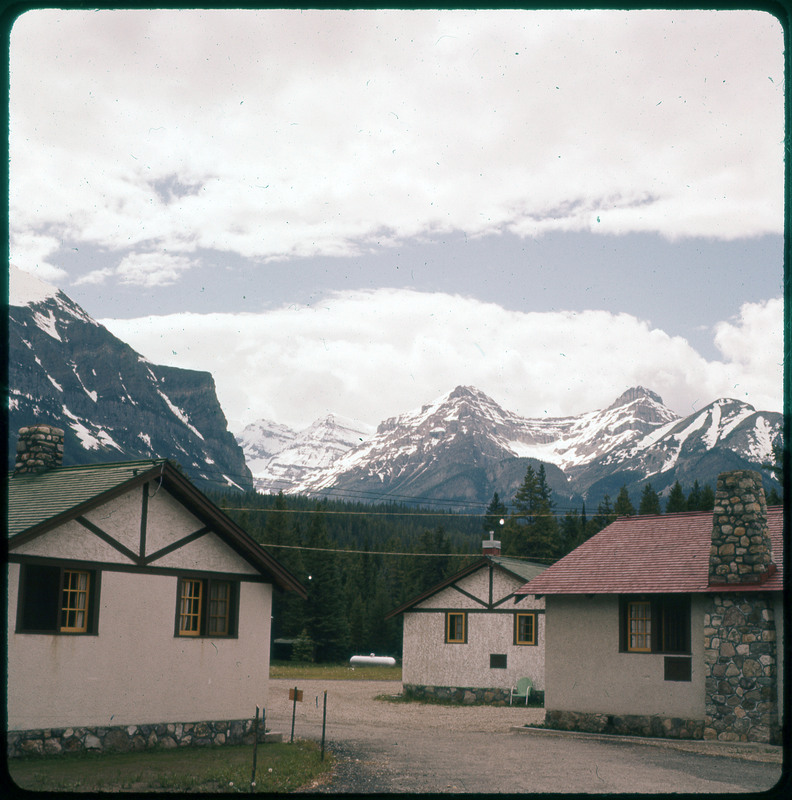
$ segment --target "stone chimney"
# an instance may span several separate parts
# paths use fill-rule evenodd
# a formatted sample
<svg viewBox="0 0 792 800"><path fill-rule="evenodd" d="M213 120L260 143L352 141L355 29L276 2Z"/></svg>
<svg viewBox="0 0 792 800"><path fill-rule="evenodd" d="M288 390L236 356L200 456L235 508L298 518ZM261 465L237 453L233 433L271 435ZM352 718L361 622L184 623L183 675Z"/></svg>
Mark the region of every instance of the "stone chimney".
<svg viewBox="0 0 792 800"><path fill-rule="evenodd" d="M722 474L718 477L713 515L713 523L709 564L709 585L752 584L761 583L772 575L776 569L772 561L772 550L767 524L766 500L759 473L747 469Z"/></svg>
<svg viewBox="0 0 792 800"><path fill-rule="evenodd" d="M490 536L489 540L484 540L482 544L483 546L483 555L488 556L496 556L500 555L501 549L501 542L494 539L494 532L490 530Z"/></svg>
<svg viewBox="0 0 792 800"><path fill-rule="evenodd" d="M25 474L38 474L50 469L62 466L63 454L64 430L47 425L35 425L19 429L14 475Z"/></svg>

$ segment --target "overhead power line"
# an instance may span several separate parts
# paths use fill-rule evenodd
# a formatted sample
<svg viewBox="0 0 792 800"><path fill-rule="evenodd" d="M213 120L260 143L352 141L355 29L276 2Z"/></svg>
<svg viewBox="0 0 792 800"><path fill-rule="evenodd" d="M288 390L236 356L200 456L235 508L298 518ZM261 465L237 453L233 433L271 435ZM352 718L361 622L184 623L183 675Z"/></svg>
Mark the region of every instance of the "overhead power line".
<svg viewBox="0 0 792 800"><path fill-rule="evenodd" d="M412 552L378 551L347 549L325 548L295 545L288 545L269 543L260 543L260 547L279 548L333 553L340 554L355 554L420 557L445 557L472 558L481 557L480 553L430 553ZM511 556L507 558L545 563L555 563L551 560L528 556Z"/></svg>

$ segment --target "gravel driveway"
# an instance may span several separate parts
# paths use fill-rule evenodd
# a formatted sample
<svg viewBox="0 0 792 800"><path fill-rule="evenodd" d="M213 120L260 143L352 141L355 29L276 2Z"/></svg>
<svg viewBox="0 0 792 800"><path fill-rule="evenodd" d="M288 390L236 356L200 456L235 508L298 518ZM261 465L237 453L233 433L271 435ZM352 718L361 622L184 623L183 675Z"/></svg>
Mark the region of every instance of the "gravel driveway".
<svg viewBox="0 0 792 800"><path fill-rule="evenodd" d="M296 704L294 738L321 740L324 693L327 689L326 747L334 753L337 763L331 780L323 785L310 787L308 791L323 793L495 793L578 792L586 793L667 792L715 793L757 791L772 788L781 777L781 748L738 746L698 742L667 742L648 744L646 740L514 732L513 727L543 721L544 709L484 706L439 706L416 703L391 703L373 699L378 695L399 695L402 683L389 681L308 681L270 680L266 725L290 740L293 704L288 698L289 688L302 688L304 700Z"/></svg>

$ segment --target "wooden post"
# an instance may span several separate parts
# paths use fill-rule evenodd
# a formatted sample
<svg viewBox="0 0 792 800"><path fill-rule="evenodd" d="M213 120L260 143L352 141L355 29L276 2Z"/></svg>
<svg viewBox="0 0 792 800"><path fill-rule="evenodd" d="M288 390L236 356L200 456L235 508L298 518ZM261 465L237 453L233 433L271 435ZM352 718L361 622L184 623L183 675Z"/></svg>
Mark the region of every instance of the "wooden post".
<svg viewBox="0 0 792 800"><path fill-rule="evenodd" d="M321 760L324 761L325 747L325 738L326 720L327 698L327 689L324 692L323 719L322 729L321 748Z"/></svg>
<svg viewBox="0 0 792 800"><path fill-rule="evenodd" d="M254 728L254 730L253 764L250 785L250 792L253 793L255 789L256 783L255 779L256 775L257 757L258 732L259 722L259 707L257 704L256 709Z"/></svg>
<svg viewBox="0 0 792 800"><path fill-rule="evenodd" d="M290 744L293 743L294 735L294 731L296 711L296 704L298 696L298 690L295 686L293 697L293 711L292 720L291 733Z"/></svg>

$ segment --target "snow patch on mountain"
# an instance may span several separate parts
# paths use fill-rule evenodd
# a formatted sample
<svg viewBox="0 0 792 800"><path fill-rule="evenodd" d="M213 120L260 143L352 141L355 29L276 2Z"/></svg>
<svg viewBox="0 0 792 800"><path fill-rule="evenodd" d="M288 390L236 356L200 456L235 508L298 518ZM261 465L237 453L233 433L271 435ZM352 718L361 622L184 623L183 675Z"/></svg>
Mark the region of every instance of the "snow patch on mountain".
<svg viewBox="0 0 792 800"><path fill-rule="evenodd" d="M301 431L295 431L287 426L265 420L259 420L249 425L236 437L245 454L247 464L253 474L257 489L262 492L291 491L293 486L307 480L309 476L329 467L344 453L369 438L373 432L373 428L361 422L329 413Z"/></svg>
<svg viewBox="0 0 792 800"><path fill-rule="evenodd" d="M41 280L34 275L11 264L9 271L9 305L16 306L23 306L43 302L50 298L54 298L60 291L54 286Z"/></svg>

